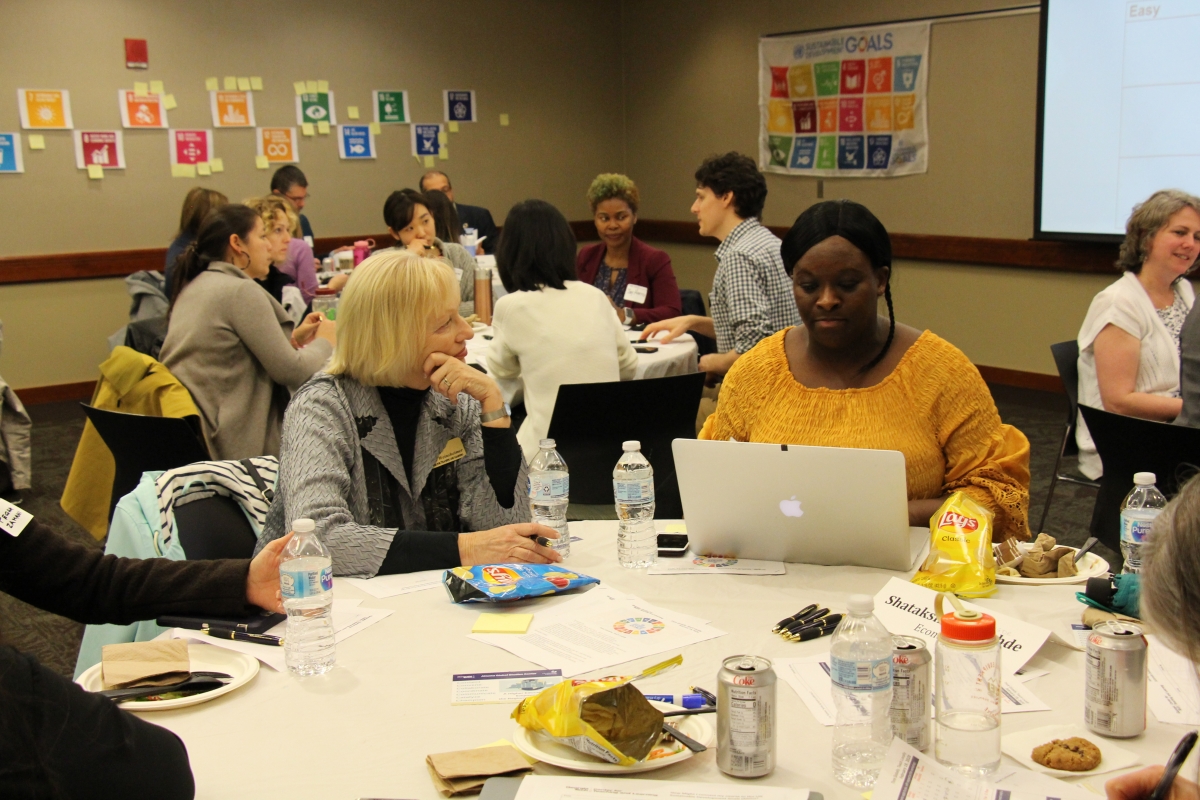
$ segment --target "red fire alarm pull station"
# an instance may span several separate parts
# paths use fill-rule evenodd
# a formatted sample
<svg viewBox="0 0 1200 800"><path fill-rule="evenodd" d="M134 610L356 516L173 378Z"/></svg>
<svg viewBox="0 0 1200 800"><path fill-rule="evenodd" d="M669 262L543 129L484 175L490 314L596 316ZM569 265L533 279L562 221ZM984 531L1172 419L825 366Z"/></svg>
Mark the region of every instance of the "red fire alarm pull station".
<svg viewBox="0 0 1200 800"><path fill-rule="evenodd" d="M143 39L132 39L126 38L125 45L126 65L128 69L148 69L148 53L147 40Z"/></svg>

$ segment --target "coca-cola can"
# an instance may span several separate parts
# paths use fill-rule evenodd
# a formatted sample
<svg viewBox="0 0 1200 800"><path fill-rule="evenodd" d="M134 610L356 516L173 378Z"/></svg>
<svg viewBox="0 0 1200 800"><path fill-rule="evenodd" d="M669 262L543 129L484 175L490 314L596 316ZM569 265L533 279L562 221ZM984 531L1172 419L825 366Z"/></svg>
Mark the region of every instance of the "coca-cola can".
<svg viewBox="0 0 1200 800"><path fill-rule="evenodd" d="M890 711L893 734L912 747L923 751L930 746L932 733L932 715L931 690L932 684L931 655L925 643L920 637L904 636L894 636L893 663L893 690Z"/></svg>
<svg viewBox="0 0 1200 800"><path fill-rule="evenodd" d="M773 771L776 761L776 674L770 661L759 656L741 655L726 658L718 675L717 724L718 731L717 764L720 770L733 777L752 778L765 776Z"/></svg>
<svg viewBox="0 0 1200 800"><path fill-rule="evenodd" d="M1147 642L1140 626L1120 620L1110 620L1096 624L1088 636L1086 648L1085 697L1084 717L1087 728L1101 735L1116 738L1128 738L1140 735L1146 729L1147 683Z"/></svg>

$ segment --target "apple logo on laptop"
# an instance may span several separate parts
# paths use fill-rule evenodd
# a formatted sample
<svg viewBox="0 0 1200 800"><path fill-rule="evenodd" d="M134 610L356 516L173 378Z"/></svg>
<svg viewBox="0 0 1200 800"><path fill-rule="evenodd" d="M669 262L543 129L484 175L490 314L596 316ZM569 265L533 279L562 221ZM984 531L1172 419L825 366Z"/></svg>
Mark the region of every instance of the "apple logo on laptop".
<svg viewBox="0 0 1200 800"><path fill-rule="evenodd" d="M779 506L780 510L785 516L797 518L803 516L803 512L801 508L801 501L797 500L794 494L790 499L786 500L780 501Z"/></svg>

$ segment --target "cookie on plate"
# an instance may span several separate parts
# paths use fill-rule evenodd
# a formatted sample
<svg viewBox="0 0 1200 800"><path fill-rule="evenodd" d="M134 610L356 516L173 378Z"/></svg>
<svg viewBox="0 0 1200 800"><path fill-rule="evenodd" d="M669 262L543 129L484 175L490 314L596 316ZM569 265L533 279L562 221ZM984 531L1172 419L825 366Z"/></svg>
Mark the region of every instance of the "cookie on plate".
<svg viewBox="0 0 1200 800"><path fill-rule="evenodd" d="M1031 755L1032 760L1044 766L1054 769L1077 772L1087 771L1096 768L1101 763L1101 753L1098 747L1088 740L1080 737L1072 737L1067 739L1057 739L1034 748Z"/></svg>

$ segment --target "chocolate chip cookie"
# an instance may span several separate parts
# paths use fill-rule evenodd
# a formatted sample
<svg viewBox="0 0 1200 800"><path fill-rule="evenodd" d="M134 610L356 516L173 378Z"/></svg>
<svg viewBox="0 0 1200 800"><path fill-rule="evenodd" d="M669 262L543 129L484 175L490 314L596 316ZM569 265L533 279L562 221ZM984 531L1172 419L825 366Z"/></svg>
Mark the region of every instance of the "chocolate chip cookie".
<svg viewBox="0 0 1200 800"><path fill-rule="evenodd" d="M1033 749L1031 757L1034 761L1044 766L1054 769L1077 772L1087 771L1097 767L1101 760L1101 753L1098 747L1088 740L1080 737L1072 737L1067 739L1056 739Z"/></svg>

